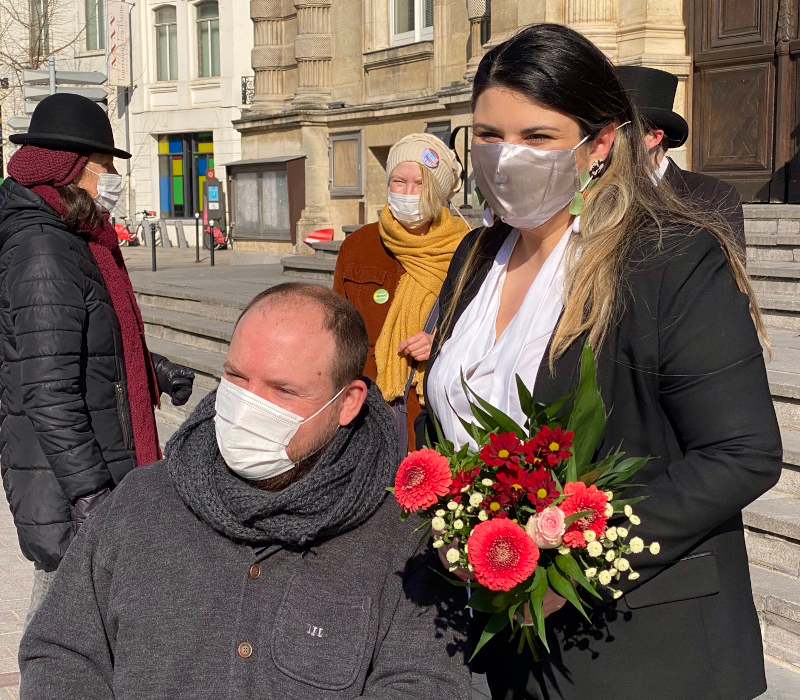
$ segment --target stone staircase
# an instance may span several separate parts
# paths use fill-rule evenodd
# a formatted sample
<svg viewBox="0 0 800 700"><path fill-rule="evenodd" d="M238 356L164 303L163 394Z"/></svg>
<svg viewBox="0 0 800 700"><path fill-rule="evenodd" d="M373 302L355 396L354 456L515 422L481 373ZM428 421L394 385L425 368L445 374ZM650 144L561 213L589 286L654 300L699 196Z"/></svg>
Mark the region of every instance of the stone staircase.
<svg viewBox="0 0 800 700"><path fill-rule="evenodd" d="M784 451L782 476L776 487L748 507L743 514L754 595L761 622L766 656L795 672L796 697L800 698L800 334L800 207L772 205L746 205L745 210L748 267L772 344L772 360L767 364L770 387L780 425Z"/></svg>
<svg viewBox="0 0 800 700"><path fill-rule="evenodd" d="M332 280L338 253L342 241L315 242L311 246L314 251L314 255L295 255L282 258L281 263L284 275L294 277L303 277L310 279Z"/></svg>

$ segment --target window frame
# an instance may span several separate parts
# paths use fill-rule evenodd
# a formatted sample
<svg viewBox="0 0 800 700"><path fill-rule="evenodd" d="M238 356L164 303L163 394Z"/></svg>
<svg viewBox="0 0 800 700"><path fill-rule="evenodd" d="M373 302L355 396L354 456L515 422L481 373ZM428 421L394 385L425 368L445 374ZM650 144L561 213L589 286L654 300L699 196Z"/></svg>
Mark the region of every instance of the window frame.
<svg viewBox="0 0 800 700"><path fill-rule="evenodd" d="M176 5L166 4L153 8L153 24L155 32L155 51L156 55L155 66L155 81L160 83L175 82L178 80L178 64L177 57L179 54L177 47L178 39L178 14ZM160 78L158 73L160 64L159 57L159 43L158 28L175 26L176 70L176 75L172 77L171 66L170 36L169 29L167 29L167 63L168 78ZM173 9L175 12L175 18L174 22L158 22L158 13L165 9Z"/></svg>
<svg viewBox="0 0 800 700"><path fill-rule="evenodd" d="M395 12L397 0L389 0L390 41L392 46L399 46L426 41L433 40L434 36L433 29L433 23L428 27L423 27L426 2L433 2L433 0L413 0L414 4L414 30L400 33L395 33Z"/></svg>
<svg viewBox="0 0 800 700"><path fill-rule="evenodd" d="M29 53L32 58L43 58L49 55L50 51L50 9L48 0L29 0L29 9L30 15L29 28L29 42L30 40ZM33 22L35 17L36 23Z"/></svg>
<svg viewBox="0 0 800 700"><path fill-rule="evenodd" d="M331 196L363 196L364 192L363 163L363 133L360 129L359 131L349 131L329 134L329 144L328 148L329 166L329 191ZM358 154L358 185L350 187L338 187L334 185L334 143L339 141L356 141Z"/></svg>
<svg viewBox="0 0 800 700"><path fill-rule="evenodd" d="M88 52L100 52L106 50L106 0L84 0L83 4L85 17L84 26L86 34L85 49ZM90 46L90 33L89 28L91 19L89 8L90 3L96 8L90 13L94 14L98 9L97 16L91 23L95 25L96 33L94 37L97 44L96 46Z"/></svg>
<svg viewBox="0 0 800 700"><path fill-rule="evenodd" d="M196 3L194 8L195 14L195 32L197 52L197 77L204 79L221 77L221 48L219 0L204 0ZM203 49L201 37L201 24L208 24L208 74L204 76L202 68L202 61ZM216 35L217 33L218 55L218 62L216 75L214 72L212 47L213 43L211 22L217 21ZM217 5L217 16L200 18L200 9L211 4Z"/></svg>

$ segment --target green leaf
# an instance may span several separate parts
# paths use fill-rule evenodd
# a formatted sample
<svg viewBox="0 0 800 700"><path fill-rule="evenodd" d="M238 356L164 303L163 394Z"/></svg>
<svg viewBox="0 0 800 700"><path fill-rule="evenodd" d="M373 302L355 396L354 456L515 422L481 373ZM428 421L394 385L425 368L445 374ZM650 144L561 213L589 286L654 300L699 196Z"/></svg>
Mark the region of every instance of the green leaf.
<svg viewBox="0 0 800 700"><path fill-rule="evenodd" d="M403 510L400 515L400 522L403 522L408 519L412 512Z"/></svg>
<svg viewBox="0 0 800 700"><path fill-rule="evenodd" d="M599 479L597 481L599 487L617 485L625 483L635 475L651 458L647 457L645 458L631 458L623 461L617 464Z"/></svg>
<svg viewBox="0 0 800 700"><path fill-rule="evenodd" d="M591 174L587 171L581 172L579 180L581 189L584 189L587 185L592 179Z"/></svg>
<svg viewBox="0 0 800 700"><path fill-rule="evenodd" d="M470 596L468 607L472 608L481 612L495 613L506 608L501 601L497 601L498 595L498 591L493 591L481 586L474 589Z"/></svg>
<svg viewBox="0 0 800 700"><path fill-rule="evenodd" d="M565 405L573 398L574 390L572 390L564 396L557 400L545 406L544 411L549 421L552 421L559 417Z"/></svg>
<svg viewBox="0 0 800 700"><path fill-rule="evenodd" d="M561 572L556 562L547 569L548 580L553 590L567 600L589 621L589 618L585 611L578 595L571 583Z"/></svg>
<svg viewBox="0 0 800 700"><path fill-rule="evenodd" d="M533 407L532 395L519 375L516 375L516 381L520 403L520 406L524 414L529 417L532 417Z"/></svg>
<svg viewBox="0 0 800 700"><path fill-rule="evenodd" d="M546 638L544 618L542 607L542 602L548 588L548 579L546 569L541 566L536 569L530 597L532 614L534 618L536 629L536 634L549 653L549 647Z"/></svg>
<svg viewBox="0 0 800 700"><path fill-rule="evenodd" d="M390 486L386 487L385 486L386 491L387 491L393 494L395 493L395 488Z"/></svg>
<svg viewBox="0 0 800 700"><path fill-rule="evenodd" d="M614 506L614 513L620 513L624 512L625 506L629 505L633 505L642 501L649 497L649 495L644 495L636 497L617 501L612 501L612 505Z"/></svg>
<svg viewBox="0 0 800 700"><path fill-rule="evenodd" d="M556 564L560 570L579 583L583 588L596 597L602 599L585 575L579 564L575 560L572 555L558 555L555 559Z"/></svg>
<svg viewBox="0 0 800 700"><path fill-rule="evenodd" d="M470 661L472 661L485 644L491 640L495 635L509 625L509 621L505 611L492 615L481 635L480 639L473 652Z"/></svg>
<svg viewBox="0 0 800 700"><path fill-rule="evenodd" d="M477 402L491 417L497 424L499 429L505 432L513 432L519 439L526 440L526 434L522 427L520 426L507 415L490 404L470 389L466 382L462 371L461 378L462 388L469 399L470 393Z"/></svg>
<svg viewBox="0 0 800 700"><path fill-rule="evenodd" d="M607 414L597 385L594 354L588 340L584 346L581 358L579 380L574 402L567 429L574 432L572 454L568 461L565 478L568 482L577 480L577 465L590 463L606 424Z"/></svg>
<svg viewBox="0 0 800 700"><path fill-rule="evenodd" d="M580 215L584 202L583 192L576 192L570 204L569 209L569 213L573 215Z"/></svg>
<svg viewBox="0 0 800 700"><path fill-rule="evenodd" d="M565 527L569 527L574 522L591 514L594 511L588 510L587 511L583 511L570 515L565 518Z"/></svg>

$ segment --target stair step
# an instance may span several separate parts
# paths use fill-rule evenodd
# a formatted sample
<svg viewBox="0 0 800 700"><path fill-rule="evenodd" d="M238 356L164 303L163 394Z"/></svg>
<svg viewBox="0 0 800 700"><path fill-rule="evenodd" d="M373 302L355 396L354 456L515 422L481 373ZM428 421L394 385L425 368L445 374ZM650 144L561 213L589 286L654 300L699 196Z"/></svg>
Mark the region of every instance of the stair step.
<svg viewBox="0 0 800 700"><path fill-rule="evenodd" d="M165 309L142 308L142 315L145 326L145 331L148 337L161 338L212 352L226 352L235 326L233 322L216 320L185 312L173 311Z"/></svg>
<svg viewBox="0 0 800 700"><path fill-rule="evenodd" d="M800 577L800 497L773 489L746 507L743 512L743 520L746 528L745 533L749 557L752 562L794 577Z"/></svg>
<svg viewBox="0 0 800 700"><path fill-rule="evenodd" d="M340 248L343 241L338 240L336 241L332 241L316 242L311 244L312 249L315 251L315 257L318 259L331 259L335 260L338 254Z"/></svg>
<svg viewBox="0 0 800 700"><path fill-rule="evenodd" d="M753 288L757 294L773 295L774 294L800 296L800 262L748 262L747 269L751 277Z"/></svg>
<svg viewBox="0 0 800 700"><path fill-rule="evenodd" d="M757 301L765 324L771 329L778 328L800 332L800 296L773 294L757 294Z"/></svg>
<svg viewBox="0 0 800 700"><path fill-rule="evenodd" d="M800 246L800 229L796 232L788 233L764 233L746 232L746 242L747 246L761 247L784 246L792 246L796 247ZM797 226L800 227L800 221Z"/></svg>
<svg viewBox="0 0 800 700"><path fill-rule="evenodd" d="M773 244L751 244L748 240L747 249L747 256L748 268L752 263L769 262L793 262L800 263L800 236L792 236L798 239L798 244L792 244L783 245Z"/></svg>
<svg viewBox="0 0 800 700"><path fill-rule="evenodd" d="M774 657L767 657L765 664L765 668L768 688L767 692L758 698L758 700L798 700L800 696L800 668L791 666L785 662L777 663L773 661Z"/></svg>
<svg viewBox="0 0 800 700"><path fill-rule="evenodd" d="M771 571L751 564L750 571L754 600L761 622L765 653L783 662L800 668L800 579Z"/></svg>
<svg viewBox="0 0 800 700"><path fill-rule="evenodd" d="M222 291L218 295L210 296L194 293L181 289L168 289L135 284L134 289L138 303L143 312L148 309L181 313L189 313L206 319L234 323L248 303L232 295L225 295Z"/></svg>
<svg viewBox="0 0 800 700"><path fill-rule="evenodd" d="M205 351L161 338L148 338L148 347L153 352L166 356L170 361L190 367L196 373L195 386L210 390L215 389L222 375L225 358L225 354Z"/></svg>
<svg viewBox="0 0 800 700"><path fill-rule="evenodd" d="M322 259L312 256L304 255L286 256L281 261L284 276L300 276L312 279L320 279L329 280L332 278L335 268L336 260L332 258L328 259Z"/></svg>
<svg viewBox="0 0 800 700"><path fill-rule="evenodd" d="M782 426L800 429L800 337L796 331L774 328L769 331L772 344L772 358L767 364L768 379L779 422Z"/></svg>
<svg viewBox="0 0 800 700"><path fill-rule="evenodd" d="M156 423L160 446L163 452L167 442L177 430L179 426L177 426L157 420Z"/></svg>
<svg viewBox="0 0 800 700"><path fill-rule="evenodd" d="M189 416L194 410L200 401L207 396L210 390L200 386L195 385L191 396L188 402L182 406L173 406L170 398L166 396L162 396L161 408L156 410L156 416L157 420L175 427L179 427Z"/></svg>

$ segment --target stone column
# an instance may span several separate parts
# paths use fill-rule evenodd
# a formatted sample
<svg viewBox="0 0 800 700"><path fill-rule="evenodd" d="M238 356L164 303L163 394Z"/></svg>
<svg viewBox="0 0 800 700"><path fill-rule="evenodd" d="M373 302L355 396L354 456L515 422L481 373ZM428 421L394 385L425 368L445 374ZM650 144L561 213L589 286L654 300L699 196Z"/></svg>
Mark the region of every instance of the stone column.
<svg viewBox="0 0 800 700"><path fill-rule="evenodd" d="M281 112L287 104L286 85L286 73L295 66L293 46L285 44L287 25L294 15L294 6L286 0L250 0L250 14L254 27L254 47L251 53L251 62L254 72L254 87L253 110L266 113Z"/></svg>
<svg viewBox="0 0 800 700"><path fill-rule="evenodd" d="M328 137L327 125L323 122L312 123L311 112L307 123L301 127L302 152L306 155L305 174L305 189L306 197L305 206L297 225L297 237L296 252L307 253L309 247L302 245L302 239L316 229L332 227L330 208Z"/></svg>
<svg viewBox="0 0 800 700"><path fill-rule="evenodd" d="M567 0L565 10L566 24L588 38L600 48L612 61L616 60L618 51L616 13L615 0Z"/></svg>
<svg viewBox="0 0 800 700"><path fill-rule="evenodd" d="M298 66L298 84L293 102L294 106L307 106L325 107L331 96L331 68L332 46L330 15L332 0L295 0L294 4L297 11L297 35L294 42L295 56Z"/></svg>
<svg viewBox="0 0 800 700"><path fill-rule="evenodd" d="M491 13L491 0L467 0L467 6L468 18L470 23L469 54L466 72L463 79L468 82L472 81L483 54L483 44L488 32Z"/></svg>

